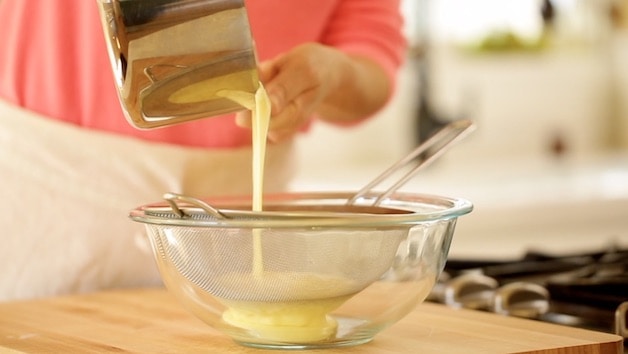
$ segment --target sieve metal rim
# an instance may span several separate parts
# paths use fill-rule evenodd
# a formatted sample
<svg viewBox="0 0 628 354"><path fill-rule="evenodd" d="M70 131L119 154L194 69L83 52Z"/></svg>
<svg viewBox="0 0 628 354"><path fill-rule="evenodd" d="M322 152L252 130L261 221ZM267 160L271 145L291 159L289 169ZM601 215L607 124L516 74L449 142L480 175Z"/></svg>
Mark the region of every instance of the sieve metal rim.
<svg viewBox="0 0 628 354"><path fill-rule="evenodd" d="M153 225L216 228L297 228L336 227L398 227L405 224L410 225L426 222L456 218L472 211L474 205L466 199L425 194L407 193L396 192L375 207L372 206L372 201L380 196L376 193L365 195L354 203L357 207L386 208L399 211L399 213L354 213L332 212L284 212L270 211L254 212L250 210L229 209L229 207L244 202L245 198L230 198L223 201L224 207L219 198L212 200L211 204L219 207L221 213L227 214L229 218L218 218L209 214L199 207L191 206L184 206L185 214L181 216L171 210L167 202L153 203L138 207L130 212L129 217L134 221ZM309 192L305 193L287 193L265 196L268 206L287 205L296 207L321 206L329 205L336 206L346 206L347 200L354 196L354 192Z"/></svg>

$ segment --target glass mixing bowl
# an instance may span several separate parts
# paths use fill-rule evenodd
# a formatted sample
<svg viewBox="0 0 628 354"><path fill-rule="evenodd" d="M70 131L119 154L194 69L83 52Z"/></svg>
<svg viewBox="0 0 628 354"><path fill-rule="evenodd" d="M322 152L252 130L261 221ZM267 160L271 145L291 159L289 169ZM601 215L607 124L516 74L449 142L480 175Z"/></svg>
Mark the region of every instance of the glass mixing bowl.
<svg viewBox="0 0 628 354"><path fill-rule="evenodd" d="M254 347L293 349L320 348L355 345L368 342L379 332L400 320L427 297L444 266L458 217L471 212L472 204L466 200L418 194L396 193L372 207L376 195L367 195L347 205L352 193L289 193L264 197L264 212L251 212L250 200L234 198L205 201L224 214L224 218L211 215L196 204L167 202L144 205L132 211L129 217L146 225L158 266L165 285L191 313L241 344Z"/></svg>

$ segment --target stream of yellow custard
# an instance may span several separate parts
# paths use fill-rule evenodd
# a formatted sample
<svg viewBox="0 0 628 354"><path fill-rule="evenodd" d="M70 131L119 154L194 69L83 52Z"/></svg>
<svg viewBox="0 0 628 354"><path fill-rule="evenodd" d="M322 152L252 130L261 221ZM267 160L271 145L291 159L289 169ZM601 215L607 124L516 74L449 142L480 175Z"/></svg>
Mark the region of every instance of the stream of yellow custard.
<svg viewBox="0 0 628 354"><path fill-rule="evenodd" d="M217 92L218 96L227 98L236 102L251 111L253 116L252 123L252 148L253 152L252 165L252 179L253 183L252 206L252 211L262 211L263 207L263 194L264 166L266 151L266 146L267 136L270 118L270 101L263 85L259 82L259 87L255 94L240 91L222 90ZM264 271L262 249L261 236L262 230L258 229L253 229L253 274L260 277L262 276Z"/></svg>
<svg viewBox="0 0 628 354"><path fill-rule="evenodd" d="M262 251L262 229L253 229L253 265L252 274L231 274L226 277L230 287L240 289L248 295L256 291L261 293L253 298L258 300L242 300L220 299L228 308L223 314L223 320L231 325L248 330L252 334L267 340L296 343L309 343L324 340L335 334L337 327L337 322L327 314L341 305L353 295L350 289L354 286L350 280L339 277L325 277L312 273L265 272ZM262 211L264 168L268 130L271 112L270 101L261 82L255 94L240 91L224 90L217 91L215 95L233 100L252 112L253 184L253 211ZM272 296L277 293L275 286L279 284L290 284L294 294L282 293L283 300L273 300ZM319 289L334 289L327 294Z"/></svg>

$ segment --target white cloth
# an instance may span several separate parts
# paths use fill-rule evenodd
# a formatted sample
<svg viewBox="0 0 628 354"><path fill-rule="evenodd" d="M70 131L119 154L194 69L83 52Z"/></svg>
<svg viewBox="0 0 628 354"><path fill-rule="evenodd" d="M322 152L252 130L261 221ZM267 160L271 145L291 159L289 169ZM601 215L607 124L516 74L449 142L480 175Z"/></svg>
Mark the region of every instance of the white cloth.
<svg viewBox="0 0 628 354"><path fill-rule="evenodd" d="M215 195L248 195L252 188L251 148L212 151L145 142L132 138L85 129L48 119L0 100L0 180L1 184L0 241L0 300L23 299L120 287L157 285L161 283L142 224L135 223L128 218L128 212L135 207L160 200L163 193L174 192L199 197ZM285 189L292 174L292 143L268 145L267 150L265 192L275 192Z"/></svg>

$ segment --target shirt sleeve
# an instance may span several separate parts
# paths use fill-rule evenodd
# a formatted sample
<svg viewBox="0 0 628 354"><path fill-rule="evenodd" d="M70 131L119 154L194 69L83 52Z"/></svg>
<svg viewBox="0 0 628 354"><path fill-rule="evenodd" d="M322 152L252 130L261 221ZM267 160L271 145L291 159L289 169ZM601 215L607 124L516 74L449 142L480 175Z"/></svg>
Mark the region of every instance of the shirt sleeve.
<svg viewBox="0 0 628 354"><path fill-rule="evenodd" d="M396 82L396 74L404 60L407 47L407 43L402 31L403 23L403 18L400 11L400 0L344 0L339 2L322 39L323 43L336 47L348 53L362 55L375 61L384 69L394 86Z"/></svg>

